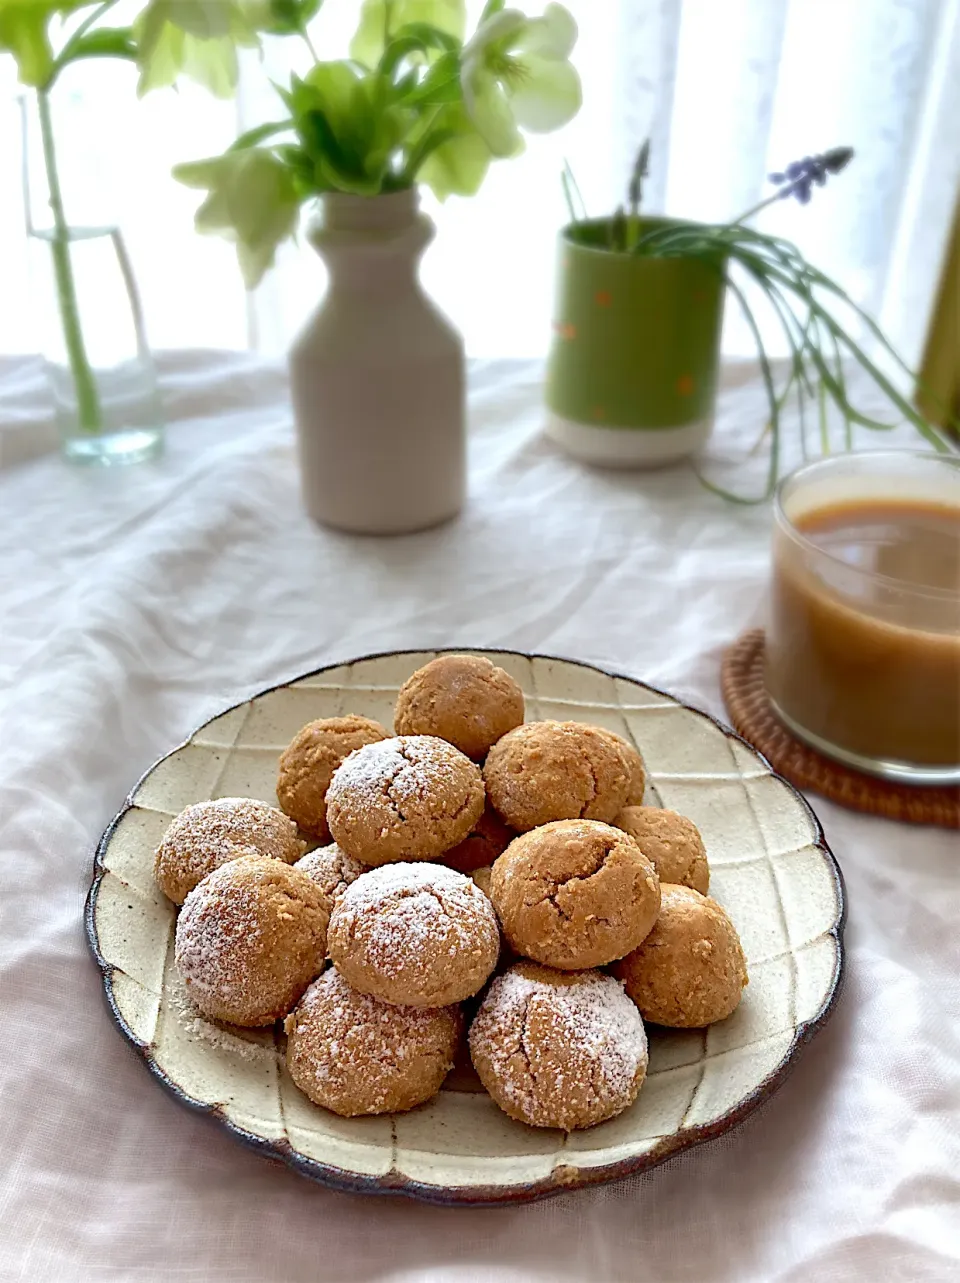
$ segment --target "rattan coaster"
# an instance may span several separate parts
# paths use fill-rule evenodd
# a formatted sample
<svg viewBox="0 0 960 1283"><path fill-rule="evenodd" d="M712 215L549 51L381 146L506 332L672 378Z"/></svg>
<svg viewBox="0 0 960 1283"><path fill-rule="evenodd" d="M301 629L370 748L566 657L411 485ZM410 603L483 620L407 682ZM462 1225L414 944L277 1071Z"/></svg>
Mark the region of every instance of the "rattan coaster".
<svg viewBox="0 0 960 1283"><path fill-rule="evenodd" d="M910 823L960 828L960 786L921 787L878 779L832 761L794 738L773 713L763 682L764 632L758 628L745 633L724 652L721 676L722 692L733 728L768 759L774 770L799 788L810 790L851 809Z"/></svg>

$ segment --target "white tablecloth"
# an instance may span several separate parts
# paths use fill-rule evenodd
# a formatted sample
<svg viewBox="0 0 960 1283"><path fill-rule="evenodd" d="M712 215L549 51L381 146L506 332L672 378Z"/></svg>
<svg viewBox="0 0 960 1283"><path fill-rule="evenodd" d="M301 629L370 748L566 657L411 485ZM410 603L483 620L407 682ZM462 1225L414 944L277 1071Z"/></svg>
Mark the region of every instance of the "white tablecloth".
<svg viewBox="0 0 960 1283"><path fill-rule="evenodd" d="M70 469L52 454L16 463L48 445L36 364L0 361L0 433L10 465L0 473L0 727L0 1277L5 1281L196 1280L200 1283L329 1280L623 1281L766 1283L871 1279L923 1283L960 1277L960 874L956 834L866 819L813 799L848 881L848 982L836 1013L780 1092L736 1131L639 1178L517 1209L451 1210L329 1192L247 1151L164 1095L108 1020L80 924L95 840L140 772L205 718L260 687L322 664L388 648L488 644L592 659L645 678L722 715L717 674L722 647L761 613L768 562L768 510L735 508L707 494L685 469L636 476L590 472L561 457L541 439L536 367L487 365L473 371L470 506L460 521L431 533L391 540L351 538L315 529L300 512L290 419L281 375L232 357L165 361L170 447L162 463L116 473ZM762 421L762 394L750 381L726 395L718 441L750 438Z"/></svg>

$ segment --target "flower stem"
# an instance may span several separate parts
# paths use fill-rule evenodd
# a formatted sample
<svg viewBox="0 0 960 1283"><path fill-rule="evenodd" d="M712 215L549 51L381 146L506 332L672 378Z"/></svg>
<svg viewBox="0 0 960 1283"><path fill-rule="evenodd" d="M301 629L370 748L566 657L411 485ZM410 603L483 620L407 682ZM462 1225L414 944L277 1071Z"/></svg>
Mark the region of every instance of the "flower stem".
<svg viewBox="0 0 960 1283"><path fill-rule="evenodd" d="M786 185L738 216L729 226L737 227L745 223L761 211L774 203L791 195L795 188L799 187L801 179Z"/></svg>
<svg viewBox="0 0 960 1283"><path fill-rule="evenodd" d="M50 241L58 300L65 344L76 394L79 425L84 432L99 433L103 428L101 409L95 378L86 352L81 326L77 296L70 254L70 236L64 210L56 157L52 118L48 92L42 89L37 91L39 118L45 168L49 192L49 203L53 218L53 235Z"/></svg>

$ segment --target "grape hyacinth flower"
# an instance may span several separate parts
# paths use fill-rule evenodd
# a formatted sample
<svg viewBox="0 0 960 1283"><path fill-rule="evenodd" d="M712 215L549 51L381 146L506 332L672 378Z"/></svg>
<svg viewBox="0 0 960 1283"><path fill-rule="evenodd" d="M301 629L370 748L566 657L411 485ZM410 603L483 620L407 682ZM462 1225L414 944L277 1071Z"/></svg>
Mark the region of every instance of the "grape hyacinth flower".
<svg viewBox="0 0 960 1283"><path fill-rule="evenodd" d="M813 184L823 187L829 174L838 174L850 161L855 153L851 147L838 147L821 154L805 157L786 166L785 171L768 174L770 181L782 187L776 199L795 196L800 204L807 204L811 197Z"/></svg>

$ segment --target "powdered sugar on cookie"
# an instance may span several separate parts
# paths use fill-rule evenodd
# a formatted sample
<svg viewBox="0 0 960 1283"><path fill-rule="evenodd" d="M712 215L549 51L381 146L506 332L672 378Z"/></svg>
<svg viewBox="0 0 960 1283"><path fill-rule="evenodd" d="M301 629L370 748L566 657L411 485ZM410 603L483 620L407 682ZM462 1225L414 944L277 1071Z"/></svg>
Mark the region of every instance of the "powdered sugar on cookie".
<svg viewBox="0 0 960 1283"><path fill-rule="evenodd" d="M231 860L244 856L265 856L292 863L302 856L306 847L294 823L278 809L262 801L248 798L221 798L194 804L184 809L171 823L156 853L155 877L163 892L177 904L181 904L189 893L207 874Z"/></svg>
<svg viewBox="0 0 960 1283"><path fill-rule="evenodd" d="M437 858L466 838L481 815L486 801L480 769L452 745L430 736L402 736L365 746L352 753L335 772L326 796L327 821L337 845L363 863L377 866L396 861Z"/></svg>
<svg viewBox="0 0 960 1283"><path fill-rule="evenodd" d="M568 1129L593 1125L624 1110L636 1097L647 1068L647 1039L640 1015L617 981L599 972L561 973L530 963L521 963L493 981L470 1031L470 1052L483 1084L505 1111L531 1125Z"/></svg>
<svg viewBox="0 0 960 1283"><path fill-rule="evenodd" d="M369 871L353 882L339 899L332 913L328 941L331 957L352 985L387 1002L434 1007L462 1000L476 993L495 967L499 949L499 931L491 903L470 879L446 867L417 863L400 863Z"/></svg>
<svg viewBox="0 0 960 1283"><path fill-rule="evenodd" d="M299 1006L286 1020L288 1066L295 1082L313 1101L345 1116L382 1113L408 1109L435 1094L452 1065L461 1028L461 1016L456 1006L430 1010L387 1005L355 990L332 968L308 989Z"/></svg>

